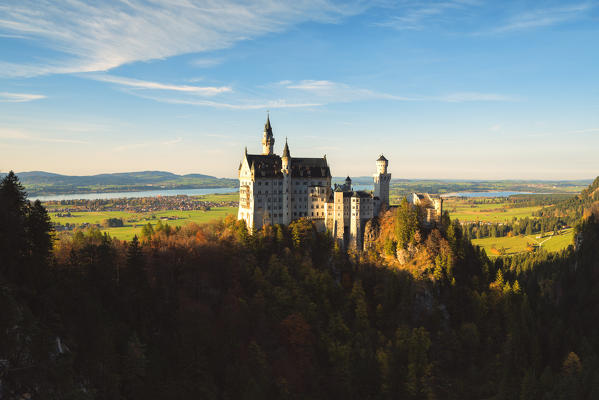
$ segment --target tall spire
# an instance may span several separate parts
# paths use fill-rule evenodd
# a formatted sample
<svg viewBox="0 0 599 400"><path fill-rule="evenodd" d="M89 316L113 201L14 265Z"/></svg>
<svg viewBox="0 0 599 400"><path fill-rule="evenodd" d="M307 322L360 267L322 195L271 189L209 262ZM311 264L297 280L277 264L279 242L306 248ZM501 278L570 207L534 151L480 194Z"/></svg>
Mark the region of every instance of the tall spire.
<svg viewBox="0 0 599 400"><path fill-rule="evenodd" d="M269 113L267 110L267 121L266 121L264 130L271 136L272 136L272 129L271 124L269 118Z"/></svg>
<svg viewBox="0 0 599 400"><path fill-rule="evenodd" d="M272 155L275 141L273 134L272 129L269 118L269 116L267 113L267 120L265 124L262 142L263 150L263 155Z"/></svg>
<svg viewBox="0 0 599 400"><path fill-rule="evenodd" d="M286 140L283 152L282 157L286 157L288 158L290 157L290 153L287 141L287 137Z"/></svg>

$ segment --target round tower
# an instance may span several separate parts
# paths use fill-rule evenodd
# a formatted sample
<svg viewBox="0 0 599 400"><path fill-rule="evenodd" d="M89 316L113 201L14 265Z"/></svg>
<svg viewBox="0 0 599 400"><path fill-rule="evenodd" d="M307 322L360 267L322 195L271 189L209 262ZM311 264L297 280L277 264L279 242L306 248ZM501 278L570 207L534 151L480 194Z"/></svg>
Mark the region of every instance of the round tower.
<svg viewBox="0 0 599 400"><path fill-rule="evenodd" d="M380 174L385 174L387 173L388 161L381 153L381 156L377 159L376 163L377 167L377 173Z"/></svg>
<svg viewBox="0 0 599 400"><path fill-rule="evenodd" d="M373 177L374 179L374 196L378 198L378 204L375 209L377 215L383 205L389 206L389 189L391 177L391 174L387 172L388 160L382 155L376 160L377 172Z"/></svg>

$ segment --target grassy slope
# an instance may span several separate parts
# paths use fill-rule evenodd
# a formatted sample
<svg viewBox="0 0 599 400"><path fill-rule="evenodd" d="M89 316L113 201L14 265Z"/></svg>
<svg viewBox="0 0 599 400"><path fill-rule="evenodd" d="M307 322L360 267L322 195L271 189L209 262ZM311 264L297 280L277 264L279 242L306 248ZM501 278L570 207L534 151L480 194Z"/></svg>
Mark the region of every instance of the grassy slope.
<svg viewBox="0 0 599 400"><path fill-rule="evenodd" d="M542 248L547 251L558 251L565 248L573 242L573 229L568 229L563 231L558 236L551 236L550 234L546 234L543 238L537 239L539 234L527 236L501 237L495 238L472 239L472 243L485 249L486 253L490 256L494 255L491 250L494 246L497 250L502 247L506 249L506 255L511 255L527 251L527 243L534 243L543 242Z"/></svg>

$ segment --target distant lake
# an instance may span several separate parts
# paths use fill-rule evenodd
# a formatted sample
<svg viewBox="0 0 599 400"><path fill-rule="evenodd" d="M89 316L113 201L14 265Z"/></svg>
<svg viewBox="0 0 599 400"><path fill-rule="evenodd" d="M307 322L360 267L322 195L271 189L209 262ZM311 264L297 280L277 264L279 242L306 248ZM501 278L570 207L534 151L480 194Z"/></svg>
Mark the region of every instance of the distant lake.
<svg viewBox="0 0 599 400"><path fill-rule="evenodd" d="M91 193L73 194L55 195L31 197L29 199L33 201L37 200L44 201L79 200L77 199L89 200L123 198L137 198L146 197L167 196L186 195L190 196L223 193L228 193L237 192L239 188L228 188L215 188L193 189L170 189L158 190L138 191L124 192L102 193Z"/></svg>
<svg viewBox="0 0 599 400"><path fill-rule="evenodd" d="M441 194L441 197L470 197L468 198L475 197L508 197L513 195L526 194L543 194L541 193L526 192L512 191L488 191L486 192L458 192L443 194Z"/></svg>
<svg viewBox="0 0 599 400"><path fill-rule="evenodd" d="M142 191L99 193L66 194L60 195L34 196L28 198L32 201L38 200L43 201L80 200L114 199L117 198L137 198L146 197L167 196L186 195L190 196L212 194L223 193L231 193L239 191L237 187L232 188L216 188L194 189L169 189ZM352 185L354 190L373 190L372 185Z"/></svg>

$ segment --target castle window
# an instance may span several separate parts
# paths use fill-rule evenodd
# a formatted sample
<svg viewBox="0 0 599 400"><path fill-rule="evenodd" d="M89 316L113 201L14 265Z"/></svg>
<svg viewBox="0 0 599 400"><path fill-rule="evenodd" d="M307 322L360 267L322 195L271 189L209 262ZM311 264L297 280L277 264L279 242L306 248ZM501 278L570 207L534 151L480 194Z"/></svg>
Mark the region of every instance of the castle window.
<svg viewBox="0 0 599 400"><path fill-rule="evenodd" d="M266 182L263 184L267 185L270 183Z"/></svg>
<svg viewBox="0 0 599 400"><path fill-rule="evenodd" d="M311 216L314 216L314 213L312 211Z"/></svg>
<svg viewBox="0 0 599 400"><path fill-rule="evenodd" d="M258 185L262 185L262 181L261 183L259 180Z"/></svg>

